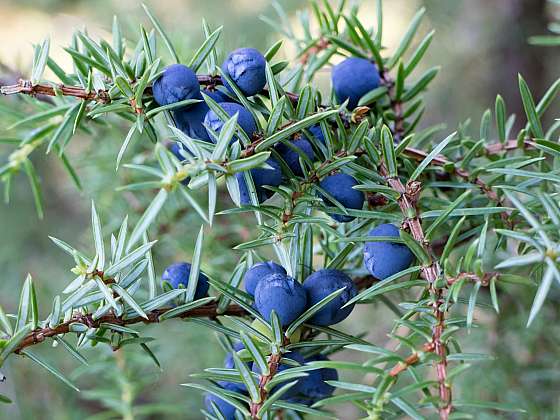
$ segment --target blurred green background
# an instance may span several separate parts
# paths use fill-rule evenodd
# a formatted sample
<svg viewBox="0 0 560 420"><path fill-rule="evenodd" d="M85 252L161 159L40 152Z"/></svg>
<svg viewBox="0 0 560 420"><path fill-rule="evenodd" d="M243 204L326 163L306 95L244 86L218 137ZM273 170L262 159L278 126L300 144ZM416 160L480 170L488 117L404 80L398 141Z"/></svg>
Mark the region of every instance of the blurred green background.
<svg viewBox="0 0 560 420"><path fill-rule="evenodd" d="M496 93L502 93L510 112L522 113L517 87L517 73L522 73L538 98L558 76L559 50L528 46L527 36L544 33L558 11L542 0L386 0L385 5L385 45L394 48L413 14L422 4L428 9L422 32L435 28L436 36L423 66L442 65L442 70L426 96L427 104L424 125L445 122L450 129L470 117L476 127L484 110L493 106ZM8 380L0 384L0 392L12 397L16 404L0 407L0 419L58 419L107 418L101 414L106 407L96 397L105 397L105 403L124 404L134 395L138 404L149 404L133 418L200 418L201 395L178 384L190 381L189 374L220 364L224 355L212 333L193 323L170 322L163 327L156 325L145 329L158 340L153 347L162 363L161 373L147 358L126 352L112 353L107 349L86 352L91 366L84 370L69 354L44 347L37 349L73 378L83 391L77 394L27 360L13 359L2 369ZM34 276L42 315L47 315L52 299L73 277L69 270L74 263L49 241L50 234L85 250L91 250L89 208L94 197L110 232L115 227L109 213L123 217L142 204L135 195L115 193L114 188L126 182L126 172L114 173L114 160L124 135L122 126L116 126L99 137L81 136L73 140L70 149L85 188L80 195L53 156L37 162L45 194L46 219L38 221L27 181L22 175L14 184L10 205L0 205L0 229L3 236L0 251L0 304L9 312L14 312L18 291L28 271ZM532 329L524 328L533 293L514 289L502 298L502 316L497 319L491 311L480 311L477 315L484 326L473 331L466 341L468 351L492 353L497 360L483 363L460 383L459 396L514 402L530 410L529 418L559 418L560 365L557 357L560 340L558 309L549 306L560 297L552 297ZM61 48L70 42L72 31L86 26L93 37L108 37L113 14L118 15L130 34L136 35L139 23L150 27L138 0L1 0L0 5L0 40L0 79L5 83L29 73L33 44L50 35L52 56L67 66L70 62ZM222 54L238 46L251 46L264 50L280 37L258 16L275 16L270 0L154 0L146 2L163 22L183 58L189 56L202 40L201 20L204 16L213 27L225 25L219 47ZM240 255L230 248L250 235L251 220L220 217L212 230L206 230L203 270L224 279ZM169 233L158 245L155 252L157 274L172 260L189 259L200 222L196 215L189 214L177 220L167 220ZM384 346L393 316L384 305L362 306L340 328L355 335L366 331L368 340ZM296 10L306 7L306 1L280 0L296 24ZM363 2L362 14L374 22L373 1ZM337 411L339 418L356 418L351 407L342 407ZM132 373L134 381L114 381L120 372ZM11 148L0 146L1 163L5 161ZM328 68L317 82L328 87ZM293 52L288 44L283 51L288 59ZM558 115L558 106L551 107L550 118ZM342 353L339 358L352 358L356 354ZM12 121L1 121L1 132ZM221 208L230 206L225 195ZM163 412L155 404L169 405ZM172 218L172 210L161 219Z"/></svg>

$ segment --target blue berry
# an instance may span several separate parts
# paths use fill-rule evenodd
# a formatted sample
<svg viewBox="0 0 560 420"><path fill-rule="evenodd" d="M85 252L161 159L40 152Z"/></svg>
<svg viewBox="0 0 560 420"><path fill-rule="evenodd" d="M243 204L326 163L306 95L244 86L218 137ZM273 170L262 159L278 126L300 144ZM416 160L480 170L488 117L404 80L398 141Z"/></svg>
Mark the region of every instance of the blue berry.
<svg viewBox="0 0 560 420"><path fill-rule="evenodd" d="M172 264L166 268L162 276L162 280L168 282L176 290L181 285L186 288L188 284L189 277L191 269L191 263L181 262ZM194 299L200 299L207 296L209 288L208 278L200 271L199 274Z"/></svg>
<svg viewBox="0 0 560 420"><path fill-rule="evenodd" d="M235 416L236 408L228 402L213 394L207 393L205 397L205 406L207 411L212 414L215 414L215 411L212 405L213 402L217 407L219 411L226 420L235 420ZM223 389L231 390L227 386Z"/></svg>
<svg viewBox="0 0 560 420"><path fill-rule="evenodd" d="M316 123L316 125L309 127L308 130L315 138L316 139L323 144L326 144L325 136L324 135L320 125Z"/></svg>
<svg viewBox="0 0 560 420"><path fill-rule="evenodd" d="M244 393L247 391L244 383L223 381L218 381L218 384L223 388L227 388L240 393ZM224 360L224 367L227 369L235 369L235 364L233 356L231 352L228 352ZM233 349L236 353L245 348L242 342L238 342L233 345ZM252 363L246 363L246 364L250 371L252 367Z"/></svg>
<svg viewBox="0 0 560 420"><path fill-rule="evenodd" d="M308 376L302 379L301 383L299 386L300 396L304 404L306 400L311 403L330 397L333 393L335 388L331 385L327 384L326 381L334 381L338 380L338 374L336 370L332 368L322 368L311 371L308 371ZM306 362L317 361L326 361L328 360L325 356L317 355L307 359Z"/></svg>
<svg viewBox="0 0 560 420"><path fill-rule="evenodd" d="M337 324L349 316L353 309L354 305L341 308L357 294L357 289L351 278L341 271L332 269L324 269L311 274L304 282L303 286L307 293L307 299L309 307L313 306L332 293L342 288L346 288L340 295L331 301L312 316L308 321L312 324L326 326Z"/></svg>
<svg viewBox="0 0 560 420"><path fill-rule="evenodd" d="M406 245L397 243L385 242L367 242L364 247L364 263L368 271L375 277L381 280L385 279L409 267L414 259L414 255ZM382 224L369 231L368 236L386 236L400 238L399 228L391 224Z"/></svg>
<svg viewBox="0 0 560 420"><path fill-rule="evenodd" d="M168 147L168 148L173 155L181 162L185 161L185 156L181 153L183 153L184 147L181 143L177 142L172 142Z"/></svg>
<svg viewBox="0 0 560 420"><path fill-rule="evenodd" d="M211 97L214 101L218 103L225 102L233 102L234 100L225 93L217 89L210 90L209 88L203 90L203 93Z"/></svg>
<svg viewBox="0 0 560 420"><path fill-rule="evenodd" d="M259 203L261 203L265 201L273 195L273 192L262 187L266 185L277 187L282 183L282 173L278 161L271 157L265 162L272 167L272 169L256 168L251 169L250 171L256 190ZM251 201L248 187L243 173L236 173L235 175L237 179L240 191L240 201L242 205L250 205Z"/></svg>
<svg viewBox="0 0 560 420"><path fill-rule="evenodd" d="M299 176L303 176L303 169L300 163L300 154L284 143L280 143L275 146L275 148L285 162L295 175ZM291 141L291 145L295 146L311 160L315 160L315 155L311 143L304 137L298 137Z"/></svg>
<svg viewBox="0 0 560 420"><path fill-rule="evenodd" d="M174 116L177 128L192 138L210 142L210 137L204 125L204 119L209 110L208 105L203 101L190 106L181 108L173 111ZM221 92L217 91L210 91L206 89L202 91L202 92L212 98L214 101L219 102L226 100L227 96ZM202 99L203 97L200 93L196 99Z"/></svg>
<svg viewBox="0 0 560 420"><path fill-rule="evenodd" d="M288 369L296 367L285 363L285 359L289 359L298 363L302 366L305 362L304 357L300 353L296 351L291 351L291 352L284 354L279 364L277 372L282 372ZM300 393L300 388L303 378L300 378L295 385L290 388L287 392L282 395L282 400L293 398ZM252 371L261 374L261 371L256 362L253 365ZM286 384L282 383L272 388L271 393L273 393L284 385Z"/></svg>
<svg viewBox="0 0 560 420"><path fill-rule="evenodd" d="M266 59L259 51L253 48L240 48L230 52L222 66L222 71L232 79L245 96L252 96L262 91L266 83ZM224 81L224 85L229 88L228 84Z"/></svg>
<svg viewBox="0 0 560 420"><path fill-rule="evenodd" d="M282 326L286 326L291 323L305 311L307 303L307 298L305 290L300 283L292 278L282 274L270 274L262 279L257 285L255 291L255 306L264 319L269 322L271 321L271 313L274 309L278 317Z"/></svg>
<svg viewBox="0 0 560 420"><path fill-rule="evenodd" d="M352 176L342 173L338 173L327 177L320 182L320 187L324 190L343 206L348 209L362 209L365 198L363 192L362 192L352 188L359 184ZM339 222L348 222L354 219L354 217L350 216L335 214L331 214L330 216ZM327 197L323 197L325 204L332 205L332 204Z"/></svg>
<svg viewBox="0 0 560 420"><path fill-rule="evenodd" d="M267 261L265 262L260 262L253 265L245 274L244 279L245 289L249 294L254 296L256 287L259 281L266 276L270 274L279 274L286 275L286 271L283 267L272 261Z"/></svg>
<svg viewBox="0 0 560 420"><path fill-rule="evenodd" d="M253 116L246 108L239 104L231 102L221 102L219 104L226 113L231 117L237 113L238 114L237 122L250 139L257 131L257 127ZM210 129L219 134L224 124L224 122L218 117L214 111L209 110L204 119L204 124ZM237 140L237 136L233 136L232 142ZM209 134L211 138L210 132Z"/></svg>
<svg viewBox="0 0 560 420"><path fill-rule="evenodd" d="M370 91L380 86L380 75L376 66L370 61L366 59L354 57L350 57L333 67L331 76L333 88L336 96L340 103L349 100L348 109L354 109L358 104L360 98Z"/></svg>
<svg viewBox="0 0 560 420"><path fill-rule="evenodd" d="M197 99L199 95L200 87L197 77L194 71L185 65L179 64L173 64L165 68L161 76L153 84L152 90L155 101L161 106L176 103L188 99Z"/></svg>

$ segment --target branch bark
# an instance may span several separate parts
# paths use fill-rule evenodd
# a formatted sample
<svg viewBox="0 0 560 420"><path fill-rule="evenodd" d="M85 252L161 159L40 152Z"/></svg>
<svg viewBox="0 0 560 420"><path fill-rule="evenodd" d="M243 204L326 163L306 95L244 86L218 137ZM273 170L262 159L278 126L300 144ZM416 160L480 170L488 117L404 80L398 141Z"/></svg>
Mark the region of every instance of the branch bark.
<svg viewBox="0 0 560 420"><path fill-rule="evenodd" d="M441 338L445 328L445 313L443 309L445 288L435 287L440 272L440 268L429 243L426 239L422 227L417 204L420 196L422 186L419 181L408 181L405 186L398 177L389 177L386 165L383 161L379 167L379 171L390 187L400 195L397 201L404 218L403 227L409 229L413 238L420 244L430 259L430 263L421 268L421 276L428 281L428 288L433 299L433 310L436 323L432 329L432 339L430 344L433 348L439 359L436 363L436 373L439 385L439 397L441 402L438 411L441 420L448 420L453 409L451 388L447 382L447 350ZM393 92L390 88L391 105L396 116L401 116L399 124L396 123L392 131L395 141L399 140L402 135L401 131L404 126L400 104L393 97ZM440 164L448 159L442 158Z"/></svg>
<svg viewBox="0 0 560 420"><path fill-rule="evenodd" d="M252 420L258 420L259 418L258 413L261 408L266 400L268 396L268 391L265 389L268 384L274 377L278 371L281 359L282 359L282 352L278 351L280 352L272 354L271 355L267 363L269 372L265 375L261 375L259 381L259 386L260 402L256 403L252 402L250 404L250 412ZM284 345L289 344L289 339L286 337L284 337Z"/></svg>
<svg viewBox="0 0 560 420"><path fill-rule="evenodd" d="M397 377L401 373L407 370L409 367L414 365L420 361L421 357L421 352L415 352L407 357L404 361L397 364L393 367L389 373L389 376L393 377ZM423 345L422 352L424 353L433 352L435 348L434 344L431 341Z"/></svg>
<svg viewBox="0 0 560 420"><path fill-rule="evenodd" d="M94 319L92 314L80 314L74 315L71 319L52 328L49 327L39 328L29 333L14 350L15 354L26 348L41 343L47 338L71 332L71 325L77 323L85 325L91 328L97 328L104 324L112 324L123 326L142 323L146 324L159 323L159 317L170 310L175 309L172 307L167 307L154 310L147 313L148 319L138 316L129 318L119 317L113 314L109 314L99 318ZM175 317L179 319L194 318L214 318L225 315L236 316L247 316L248 314L242 307L236 304L231 304L222 312L218 312L218 304L213 302L185 312ZM360 289L366 288L379 280L372 276L363 276L355 279L356 286Z"/></svg>
<svg viewBox="0 0 560 420"><path fill-rule="evenodd" d="M52 96L60 95L74 97L80 99L104 103L108 103L112 101L107 90L89 91L81 87L73 86L67 86L63 84L34 84L29 80L20 79L16 85L10 85L0 86L0 92L2 95L25 94L33 96L39 95ZM211 88L222 83L220 76L204 75L198 75L197 77L200 84ZM286 92L285 94L292 103L297 104L299 97L295 93ZM145 93L151 93L151 87L147 87ZM268 96L268 90L264 88L263 93Z"/></svg>

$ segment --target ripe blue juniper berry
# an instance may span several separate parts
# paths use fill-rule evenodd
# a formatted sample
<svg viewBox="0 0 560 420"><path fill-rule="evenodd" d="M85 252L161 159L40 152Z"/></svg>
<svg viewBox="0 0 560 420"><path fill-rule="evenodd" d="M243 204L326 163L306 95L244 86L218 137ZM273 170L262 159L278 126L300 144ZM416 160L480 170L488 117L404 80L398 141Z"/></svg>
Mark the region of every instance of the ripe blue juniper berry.
<svg viewBox="0 0 560 420"><path fill-rule="evenodd" d="M246 385L244 383L225 381L218 381L218 383L221 387L233 390L237 392L244 393L247 391ZM234 359L231 352L228 352L225 357L224 362L224 368L229 369L235 369L235 364ZM244 345L240 342L236 342L233 346L233 351L238 352L244 349ZM250 371L253 364L252 362L245 363Z"/></svg>
<svg viewBox="0 0 560 420"><path fill-rule="evenodd" d="M279 143L275 148L293 173L298 176L303 176L303 170L300 161L300 154L304 153L312 162L315 158L315 154L311 144L304 136L298 134L294 139L289 142L291 146L296 148L300 151L298 152L285 143Z"/></svg>
<svg viewBox="0 0 560 420"><path fill-rule="evenodd" d="M370 61L366 59L354 57L350 57L333 67L332 74L332 83L335 94L340 103L348 100L348 108L353 109L357 106L361 97L370 91L380 86L380 76L377 67Z"/></svg>
<svg viewBox="0 0 560 420"><path fill-rule="evenodd" d="M250 295L254 296L256 287L259 281L269 274L279 274L286 275L286 271L283 267L276 263L272 261L268 261L264 262L260 262L255 264L245 273L244 277L244 281L245 289Z"/></svg>
<svg viewBox="0 0 560 420"><path fill-rule="evenodd" d="M250 170L251 175L254 183L259 203L261 203L265 201L273 195L273 191L262 187L266 185L276 187L280 185L282 181L282 174L279 162L275 159L271 157L265 162L272 168L255 168ZM251 203L249 190L243 173L238 173L235 175L238 182L240 193L240 203L243 205L250 205Z"/></svg>
<svg viewBox="0 0 560 420"><path fill-rule="evenodd" d="M259 51L253 48L239 48L229 53L222 66L222 71L232 79L237 86L242 91L245 96L253 96L262 91L266 83L266 59ZM228 83L224 80L224 85L229 88Z"/></svg>
<svg viewBox="0 0 560 420"><path fill-rule="evenodd" d="M364 264L369 272L375 277L382 280L408 268L414 259L414 255L406 245L398 243L386 242L367 242L364 247ZM369 231L368 236L378 237L383 236L400 238L399 229L392 224L382 224Z"/></svg>
<svg viewBox="0 0 560 420"><path fill-rule="evenodd" d="M190 68L181 64L174 64L165 68L161 76L154 82L152 90L154 98L159 105L168 105L188 99L199 99L200 84L194 71Z"/></svg>
<svg viewBox="0 0 560 420"><path fill-rule="evenodd" d="M238 103L230 102L221 102L219 104L226 113L231 117L237 114L238 116L237 123L247 135L250 139L257 131L257 127L252 114L244 107ZM213 110L209 110L204 119L204 124L208 129L213 131L217 134L219 134L224 124L224 123ZM237 136L233 136L231 143L238 140ZM212 137L212 134L209 130L208 134Z"/></svg>
<svg viewBox="0 0 560 420"><path fill-rule="evenodd" d="M191 270L191 264L186 262L178 262L167 267L163 273L162 280L167 282L175 289L179 288L180 286L187 287ZM208 279L204 273L200 272L199 273L194 299L200 299L208 295L209 285Z"/></svg>
<svg viewBox="0 0 560 420"><path fill-rule="evenodd" d="M309 323L323 326L327 326L339 323L350 315L353 309L354 305L350 305L344 308L341 308L357 294L357 289L354 283L350 277L341 271L332 269L323 269L314 273L305 279L303 286L307 293L308 307L318 303L332 293L340 289L345 288L344 292L328 303L317 312L309 319Z"/></svg>
<svg viewBox="0 0 560 420"><path fill-rule="evenodd" d="M213 394L207 393L204 400L206 410L211 414L218 415L212 404L216 406L218 410L220 415L226 420L235 420L235 416L236 408L228 402L224 400L218 396ZM229 384L221 388L226 390L235 391Z"/></svg>
<svg viewBox="0 0 560 420"><path fill-rule="evenodd" d="M299 282L289 276L282 274L269 274L257 283L255 291L255 305L257 309L266 321L270 322L272 310L276 312L282 326L287 326L306 310L307 304L307 298L305 290Z"/></svg>
<svg viewBox="0 0 560 420"><path fill-rule="evenodd" d="M309 126L308 130L312 135L313 137L323 144L325 144L325 137L320 125L314 125L310 127Z"/></svg>
<svg viewBox="0 0 560 420"><path fill-rule="evenodd" d="M311 405L320 400L330 397L336 389L331 385L325 382L330 381L338 381L338 374L335 368L320 368L306 372L308 376L301 379L299 383L296 396L291 398L289 401L306 405ZM320 354L305 359L305 363L316 361L328 361L328 358Z"/></svg>
<svg viewBox="0 0 560 420"><path fill-rule="evenodd" d="M192 138L210 142L210 137L204 125L204 119L209 110L207 103L203 101L198 103L178 109L173 112L174 117L177 128ZM205 89L202 92L210 97L217 102L221 102L227 100L227 96L218 90L212 91ZM202 95L200 94L195 98L202 100Z"/></svg>
<svg viewBox="0 0 560 420"><path fill-rule="evenodd" d="M184 150L184 146L181 144L177 142L173 142L168 145L169 149L174 156L181 162L185 161L185 156L182 154Z"/></svg>
<svg viewBox="0 0 560 420"><path fill-rule="evenodd" d="M365 198L363 192L355 189L352 187L359 185L355 178L347 174L342 173L338 173L326 177L320 182L320 186L324 191L330 195L344 207L350 209L362 209ZM331 217L339 222L348 222L353 220L356 218L348 215L330 214ZM325 204L333 205L328 197L323 197Z"/></svg>

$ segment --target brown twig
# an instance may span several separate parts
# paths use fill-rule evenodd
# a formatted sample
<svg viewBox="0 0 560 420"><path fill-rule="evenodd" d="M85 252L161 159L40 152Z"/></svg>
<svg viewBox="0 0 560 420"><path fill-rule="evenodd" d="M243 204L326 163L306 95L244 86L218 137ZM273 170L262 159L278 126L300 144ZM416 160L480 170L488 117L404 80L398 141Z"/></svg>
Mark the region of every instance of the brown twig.
<svg viewBox="0 0 560 420"><path fill-rule="evenodd" d="M447 381L447 352L441 338L445 325L445 314L440 307L443 302L444 289L435 286L440 271L439 266L433 255L430 244L425 239L417 208L417 204L421 188L421 183L417 181L409 182L404 186L398 177L388 177L388 171L383 162L379 167L381 175L385 177L389 186L399 193L398 203L404 218L403 225L409 229L413 237L423 248L427 255L431 258L431 262L421 268L422 277L426 279L431 293L435 300L434 305L434 312L436 319L436 324L432 331L432 343L434 347L434 351L440 359L436 364L436 368L439 385L439 395L443 405L438 409L441 420L447 420L452 410L452 397L451 390Z"/></svg>
<svg viewBox="0 0 560 420"><path fill-rule="evenodd" d="M141 323L147 324L160 322L159 317L173 308L168 307L158 309L147 313L147 319L140 316L128 318L120 317L113 314L109 314L99 318L94 319L92 314L76 314L69 320L54 327L45 327L36 329L27 335L14 350L16 354L25 348L43 342L47 338L71 332L71 325L76 323L85 325L91 328L97 328L102 324L113 324L123 326ZM238 316L245 316L249 314L240 306L235 304L229 305L225 310L218 312L218 306L215 302L207 304L180 314L176 317L181 319L203 317L210 318L214 318L225 315ZM366 288L378 280L372 276L365 276L356 279L356 284L359 289ZM106 279L105 283L110 284L110 279Z"/></svg>
<svg viewBox="0 0 560 420"><path fill-rule="evenodd" d="M508 140L503 143L493 143L485 147L485 153L488 155L495 155L500 153L519 149L518 140ZM523 149L532 149L536 148L536 142L532 139L525 139L523 142Z"/></svg>
<svg viewBox="0 0 560 420"><path fill-rule="evenodd" d="M317 40L315 44L311 45L308 49L301 54L300 61L301 65L306 65L308 61L311 56L316 55L320 52L326 49L331 45L330 41L322 37Z"/></svg>
<svg viewBox="0 0 560 420"><path fill-rule="evenodd" d="M407 370L409 367L414 365L420 361L422 356L420 352L415 352L409 356L402 362L400 362L393 367L389 373L389 376L394 377L398 376L401 373ZM435 348L434 344L431 341L423 345L422 352L424 353L433 352Z"/></svg>
<svg viewBox="0 0 560 420"><path fill-rule="evenodd" d="M422 266L420 275L427 280L430 293L434 299L433 309L436 323L432 330L432 336L431 345L439 359L436 363L436 372L439 385L439 395L441 404L438 410L441 420L447 420L453 408L452 403L452 392L447 380L447 350L441 339L445 326L445 312L441 309L445 289L436 287L436 283L440 272L439 264L433 254L430 244L426 239L422 227L417 206L421 190L421 183L417 181L408 181L405 186L398 177L390 177L384 161L379 167L379 171L393 190L399 193L398 204L404 217L403 226L409 229L413 238L419 243L430 260L429 264ZM394 90L390 87L389 92L391 100L391 106L395 114L400 120L399 124L395 123L392 133L396 143L401 139L404 122L401 104L393 98ZM388 76L383 75L384 79L389 80Z"/></svg>
<svg viewBox="0 0 560 420"><path fill-rule="evenodd" d="M147 319L140 316L126 318L110 314L94 319L92 314L82 314L74 315L71 319L52 328L48 327L40 328L33 331L26 336L15 349L14 352L18 353L25 348L43 342L47 338L71 332L71 325L76 323L85 325L91 328L98 328L103 324L113 324L123 326L140 323L158 323L160 316L173 308L168 307L155 310L147 313ZM208 304L192 309L177 316L177 318L184 318L203 317L214 318L220 315L243 316L247 314L243 308L234 304L230 305L224 312L217 313L218 305L215 303L208 303Z"/></svg>
<svg viewBox="0 0 560 420"><path fill-rule="evenodd" d="M274 377L278 371L281 359L282 359L282 352L278 351L277 353L272 353L268 361L268 374L261 375L259 381L259 387L260 401L256 403L251 401L250 406L251 419L259 419L258 413L261 408L266 400L268 396L268 391L265 389L268 384ZM284 337L284 345L289 344L289 339L286 337Z"/></svg>
<svg viewBox="0 0 560 420"><path fill-rule="evenodd" d="M67 86L63 84L34 84L29 80L20 79L17 84L13 85L0 86L0 94L4 95L23 94L34 96L39 95L52 96L56 96L60 95L74 97L81 99L103 103L109 103L111 99L107 90L89 91L81 87L75 86ZM222 81L219 76L205 75L198 75L197 77L200 84L212 88L217 85L221 85ZM297 103L299 98L296 94L288 92L285 93L292 103ZM151 95L151 87L147 87L145 92ZM268 90L264 88L263 94L268 95Z"/></svg>
<svg viewBox="0 0 560 420"><path fill-rule="evenodd" d="M450 286L457 282L462 280L466 280L477 283L481 283L481 286L487 287L490 283L493 278L497 278L500 274L497 272L487 272L480 276L478 274L474 273L463 272L458 275L454 277L447 278L447 284Z"/></svg>
<svg viewBox="0 0 560 420"><path fill-rule="evenodd" d="M453 408L452 403L452 390L450 385L447 380L447 349L441 338L445 329L445 313L442 307L444 304L444 288L436 288L433 284L429 287L435 296L434 311L436 318L436 324L432 330L432 342L434 346L434 352L438 355L439 359L436 365L436 372L439 385L439 395L441 402L439 409L439 415L441 420L447 420Z"/></svg>
<svg viewBox="0 0 560 420"><path fill-rule="evenodd" d="M33 96L39 95L54 96L61 95L75 97L81 99L105 103L110 102L110 98L108 92L103 90L97 91L88 91L84 88L72 86L66 86L62 84L55 85L41 84L32 84L32 81L20 79L16 85L0 86L0 93L4 95L21 94L25 94Z"/></svg>

